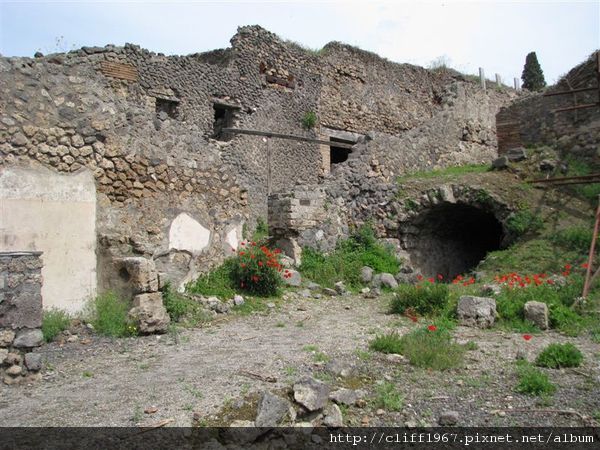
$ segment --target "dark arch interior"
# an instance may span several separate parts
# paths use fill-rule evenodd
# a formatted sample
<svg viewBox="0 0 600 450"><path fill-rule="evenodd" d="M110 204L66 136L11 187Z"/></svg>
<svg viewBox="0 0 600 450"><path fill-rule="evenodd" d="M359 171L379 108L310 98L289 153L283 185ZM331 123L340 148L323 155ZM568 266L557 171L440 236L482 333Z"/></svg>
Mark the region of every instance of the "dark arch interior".
<svg viewBox="0 0 600 450"><path fill-rule="evenodd" d="M417 217L411 224L415 235L410 240L409 250L413 264L428 276L435 276L440 273L447 280L472 269L484 258L488 252L500 249L504 235L503 228L501 224L492 213L469 205L443 203L427 210Z"/></svg>
<svg viewBox="0 0 600 450"><path fill-rule="evenodd" d="M351 149L344 148L335 146L335 143L354 144L356 143L351 141L330 137L330 143L331 141L330 150L330 165L337 164L347 161L349 156L352 151Z"/></svg>

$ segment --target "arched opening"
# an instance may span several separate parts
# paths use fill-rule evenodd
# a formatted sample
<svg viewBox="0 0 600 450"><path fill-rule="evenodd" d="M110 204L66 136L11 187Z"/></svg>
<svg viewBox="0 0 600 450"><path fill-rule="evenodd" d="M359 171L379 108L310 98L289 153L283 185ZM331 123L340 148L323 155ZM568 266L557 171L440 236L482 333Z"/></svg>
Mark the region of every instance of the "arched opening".
<svg viewBox="0 0 600 450"><path fill-rule="evenodd" d="M472 269L486 256L488 252L500 249L503 242L504 234L502 225L491 212L466 204L442 203L433 206L425 210L408 223L401 226L401 236L407 250L410 254L413 265L425 275L432 276L440 274L447 280Z"/></svg>

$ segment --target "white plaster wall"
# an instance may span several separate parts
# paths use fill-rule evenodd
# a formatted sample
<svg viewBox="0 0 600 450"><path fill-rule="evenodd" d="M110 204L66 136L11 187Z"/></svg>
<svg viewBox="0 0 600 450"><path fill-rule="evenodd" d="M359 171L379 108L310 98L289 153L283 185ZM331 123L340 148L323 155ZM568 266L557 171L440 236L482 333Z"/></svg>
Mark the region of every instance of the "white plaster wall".
<svg viewBox="0 0 600 450"><path fill-rule="evenodd" d="M193 254L199 254L209 245L211 233L209 230L185 213L180 213L171 224L169 234L169 248L172 249L189 251Z"/></svg>
<svg viewBox="0 0 600 450"><path fill-rule="evenodd" d="M95 232L96 212L96 193L93 175L87 169L74 174L59 174L44 168L0 167L0 251L38 250L43 252L42 258L44 265L42 271L43 278L42 295L44 309L55 307L72 312L79 311L88 299L96 295L96 236Z"/></svg>

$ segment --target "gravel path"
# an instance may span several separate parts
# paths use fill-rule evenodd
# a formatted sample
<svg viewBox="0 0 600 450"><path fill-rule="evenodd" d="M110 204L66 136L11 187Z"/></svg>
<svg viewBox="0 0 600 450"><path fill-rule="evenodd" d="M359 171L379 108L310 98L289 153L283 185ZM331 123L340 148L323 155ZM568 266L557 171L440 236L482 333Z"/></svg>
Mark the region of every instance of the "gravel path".
<svg viewBox="0 0 600 450"><path fill-rule="evenodd" d="M406 398L402 412L376 415L368 410L348 411L348 423L360 424L365 415L372 415L370 423L397 425L411 421L421 425L436 424L437 416L445 409L459 410L462 425L580 425L578 416L549 414L502 414L498 409L541 408L536 399L515 394L514 356L518 348L526 348L531 357L549 342L575 342L585 355L585 364L577 370L552 371L551 380L559 386L552 408L572 408L588 416L600 413L600 346L587 338L567 338L551 332L536 336L526 344L520 335L498 331L482 331L458 327L455 334L459 341L474 340L479 349L468 352L466 367L442 373L422 370L378 354L360 358L357 350L366 351L373 336L393 328L403 331L415 325L386 313L387 299L369 300L353 296L314 300L294 298L266 315L234 316L200 329L184 330L178 334L114 340L93 338L91 343L50 344L41 349L46 365L44 380L32 385L0 386L0 423L4 426L125 426L153 424L165 419L174 419L173 426L190 426L194 412L206 417L217 412L222 406L248 393L284 388L303 376L322 372L324 366L315 355L322 353L335 360L358 365L373 383L365 388L372 393L377 381L385 379L395 382ZM276 383L254 379L253 374L277 379ZM156 406L157 412L145 415L144 409Z"/></svg>

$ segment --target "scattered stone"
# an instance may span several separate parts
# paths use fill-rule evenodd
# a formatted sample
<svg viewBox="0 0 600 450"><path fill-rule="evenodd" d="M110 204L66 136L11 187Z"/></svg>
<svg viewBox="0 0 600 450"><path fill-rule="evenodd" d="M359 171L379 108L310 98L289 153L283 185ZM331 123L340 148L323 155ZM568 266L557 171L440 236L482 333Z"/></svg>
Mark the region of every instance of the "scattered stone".
<svg viewBox="0 0 600 450"><path fill-rule="evenodd" d="M348 292L346 287L343 281L339 281L334 284L334 289L339 295L343 295L347 293Z"/></svg>
<svg viewBox="0 0 600 450"><path fill-rule="evenodd" d="M6 370L6 374L7 374L14 377L16 376L20 376L22 374L23 370L21 366L17 365L13 365Z"/></svg>
<svg viewBox="0 0 600 450"><path fill-rule="evenodd" d="M245 302L244 298L240 295L235 295L233 299L233 303L235 306L239 306L244 304Z"/></svg>
<svg viewBox="0 0 600 450"><path fill-rule="evenodd" d="M313 282L309 282L307 285L307 288L310 290L318 290L322 287L318 284Z"/></svg>
<svg viewBox="0 0 600 450"><path fill-rule="evenodd" d="M263 429L257 428L254 422L246 420L235 420L230 424L230 428L224 430L222 438L227 442L230 442L237 445L243 445L254 441L266 431Z"/></svg>
<svg viewBox="0 0 600 450"><path fill-rule="evenodd" d="M144 411L145 414L153 414L157 412L158 412L158 408L155 406L149 406L151 407L147 407Z"/></svg>
<svg viewBox="0 0 600 450"><path fill-rule="evenodd" d="M19 384L22 380L23 382L23 377L17 376L18 377L14 377L7 375L5 375L3 379L3 382L8 385L10 385Z"/></svg>
<svg viewBox="0 0 600 450"><path fill-rule="evenodd" d="M78 342L79 338L77 335L72 335L68 337L67 340L68 343L73 343Z"/></svg>
<svg viewBox="0 0 600 450"><path fill-rule="evenodd" d="M536 326L542 330L545 330L549 328L549 314L548 307L545 303L541 302L534 301L530 301L525 303L524 308L524 315L526 320L533 322Z"/></svg>
<svg viewBox="0 0 600 450"><path fill-rule="evenodd" d="M338 292L336 290L328 288L323 288L322 290L323 294L330 296L337 296L338 294Z"/></svg>
<svg viewBox="0 0 600 450"><path fill-rule="evenodd" d="M335 376L345 378L350 376L355 371L354 367L350 364L345 362L338 359L333 359L327 363L325 367L326 371Z"/></svg>
<svg viewBox="0 0 600 450"><path fill-rule="evenodd" d="M1 348L0 349L0 365L2 365L7 357L9 352L8 351L7 349Z"/></svg>
<svg viewBox="0 0 600 450"><path fill-rule="evenodd" d="M272 309L273 309L277 306L273 303L267 303L267 308Z"/></svg>
<svg viewBox="0 0 600 450"><path fill-rule="evenodd" d="M501 294L502 290L501 286L500 286L496 284L485 284L481 289L481 295L492 295L496 296Z"/></svg>
<svg viewBox="0 0 600 450"><path fill-rule="evenodd" d="M381 274L377 274L375 275L374 275L371 281L371 286L374 288L380 288L382 283L381 280Z"/></svg>
<svg viewBox="0 0 600 450"><path fill-rule="evenodd" d="M408 361L406 357L402 355L390 353L386 355L386 360L389 362L397 364L403 363L407 363Z"/></svg>
<svg viewBox="0 0 600 450"><path fill-rule="evenodd" d="M0 347L7 347L11 345L15 337L15 332L11 330L7 329L0 331Z"/></svg>
<svg viewBox="0 0 600 450"><path fill-rule="evenodd" d="M299 272L293 269L286 269L286 271L282 272L282 275L284 283L290 286L298 287L302 284L302 280L301 276Z"/></svg>
<svg viewBox="0 0 600 450"><path fill-rule="evenodd" d="M461 325L466 326L482 328L488 328L494 325L496 314L496 303L494 299L486 297L466 296L461 296L459 300L457 311L458 318Z"/></svg>
<svg viewBox="0 0 600 450"><path fill-rule="evenodd" d="M554 170L556 168L557 162L553 160L552 160L545 159L540 162L539 167L540 171L546 171L550 172Z"/></svg>
<svg viewBox="0 0 600 450"><path fill-rule="evenodd" d="M17 334L15 339L13 342L13 346L17 348L31 348L40 346L44 341L43 335L41 329L32 329L28 330L20 330Z"/></svg>
<svg viewBox="0 0 600 450"><path fill-rule="evenodd" d="M361 269L360 278L363 283L369 283L372 281L374 272L373 269L367 266L363 266Z"/></svg>
<svg viewBox="0 0 600 450"><path fill-rule="evenodd" d="M337 404L333 404L328 406L325 410L325 415L322 424L327 427L332 428L337 428L343 426L343 418L342 413L340 409Z"/></svg>
<svg viewBox="0 0 600 450"><path fill-rule="evenodd" d="M452 426L457 424L460 418L460 414L456 411L445 411L443 412L442 412L438 420L439 425L444 426Z"/></svg>
<svg viewBox="0 0 600 450"><path fill-rule="evenodd" d="M388 288L393 289L397 288L398 284L396 280L392 274L388 273L381 273L380 276L381 285Z"/></svg>
<svg viewBox="0 0 600 450"><path fill-rule="evenodd" d="M170 322L170 318L162 302L162 293L154 293L140 294L135 296L133 302L133 307L129 312L129 316L136 324L140 333L144 334L161 333L166 332Z"/></svg>
<svg viewBox="0 0 600 450"><path fill-rule="evenodd" d="M381 416L385 415L385 410L381 409L377 409L376 414L377 416Z"/></svg>
<svg viewBox="0 0 600 450"><path fill-rule="evenodd" d="M41 370L42 366L42 354L32 352L30 353L25 354L25 365L27 369L33 371L37 371Z"/></svg>
<svg viewBox="0 0 600 450"><path fill-rule="evenodd" d="M280 425L289 419L289 411L291 406L288 401L265 390L262 395L258 405L258 409L257 416L255 420L255 425L258 427L275 427Z"/></svg>
<svg viewBox="0 0 600 450"><path fill-rule="evenodd" d="M310 290L306 289L303 290L299 292L299 294L301 297L306 298L310 298L311 296L312 295Z"/></svg>
<svg viewBox="0 0 600 450"><path fill-rule="evenodd" d="M313 378L308 378L297 383L293 386L295 402L296 401L310 411L316 411L324 408L328 399L329 387L325 384Z"/></svg>
<svg viewBox="0 0 600 450"><path fill-rule="evenodd" d="M8 365L20 365L23 360L22 355L16 352L9 352L5 359L5 363Z"/></svg>
<svg viewBox="0 0 600 450"><path fill-rule="evenodd" d="M495 169L500 170L508 168L509 164L508 163L508 159L505 155L495 159L492 163L492 168Z"/></svg>
<svg viewBox="0 0 600 450"><path fill-rule="evenodd" d="M516 162L524 160L527 158L527 154L525 149L522 147L517 147L519 148L514 148L507 151L506 156L510 162Z"/></svg>
<svg viewBox="0 0 600 450"><path fill-rule="evenodd" d="M30 372L24 377L24 381L27 383L33 383L42 380L42 374L39 372Z"/></svg>
<svg viewBox="0 0 600 450"><path fill-rule="evenodd" d="M362 293L360 294L366 294L370 292L372 290L368 287L364 287L366 288L362 288L360 292Z"/></svg>
<svg viewBox="0 0 600 450"><path fill-rule="evenodd" d="M345 388L340 388L330 394L329 397L332 401L338 404L352 406L356 404L359 399L366 397L366 392L362 390L353 390Z"/></svg>

